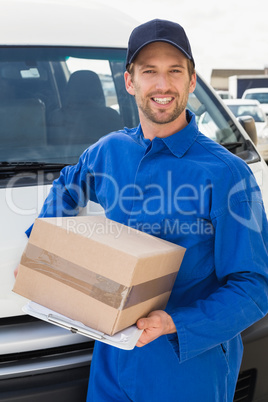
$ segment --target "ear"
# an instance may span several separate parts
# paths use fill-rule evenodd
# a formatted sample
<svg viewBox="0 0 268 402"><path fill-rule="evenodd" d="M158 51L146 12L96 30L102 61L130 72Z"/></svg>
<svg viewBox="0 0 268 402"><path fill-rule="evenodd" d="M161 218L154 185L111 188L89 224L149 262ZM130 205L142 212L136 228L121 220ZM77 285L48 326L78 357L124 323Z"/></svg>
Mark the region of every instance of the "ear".
<svg viewBox="0 0 268 402"><path fill-rule="evenodd" d="M133 84L130 73L126 71L125 70L124 76L125 82L125 86L128 93L134 96L135 94L135 92Z"/></svg>
<svg viewBox="0 0 268 402"><path fill-rule="evenodd" d="M189 88L189 93L193 93L195 89L196 85L196 79L197 81L196 74L195 72L194 72L191 77Z"/></svg>

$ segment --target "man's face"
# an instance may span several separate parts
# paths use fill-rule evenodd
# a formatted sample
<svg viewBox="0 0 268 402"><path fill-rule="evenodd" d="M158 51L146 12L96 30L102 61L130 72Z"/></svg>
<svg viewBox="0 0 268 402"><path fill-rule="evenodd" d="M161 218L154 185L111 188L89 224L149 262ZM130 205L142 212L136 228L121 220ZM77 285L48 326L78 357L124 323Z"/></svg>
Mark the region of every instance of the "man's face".
<svg viewBox="0 0 268 402"><path fill-rule="evenodd" d="M134 62L134 70L132 74L126 73L125 78L127 91L134 96L139 110L141 123L146 120L158 125L168 124L177 120L186 107L189 93L195 90L196 76L189 77L186 58L176 47L164 42L155 42L144 47L139 53Z"/></svg>

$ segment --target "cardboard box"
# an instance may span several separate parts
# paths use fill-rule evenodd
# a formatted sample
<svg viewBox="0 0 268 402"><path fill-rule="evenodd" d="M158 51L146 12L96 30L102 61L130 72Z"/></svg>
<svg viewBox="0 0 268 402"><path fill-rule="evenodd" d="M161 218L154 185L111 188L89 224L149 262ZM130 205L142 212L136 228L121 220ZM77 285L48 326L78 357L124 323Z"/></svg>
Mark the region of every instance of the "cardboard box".
<svg viewBox="0 0 268 402"><path fill-rule="evenodd" d="M133 324L140 318L157 309L164 309L168 300L182 260L185 252L184 248L110 220L102 216L82 216L62 218L40 218L36 219L29 241L22 256L18 273L13 291L33 301L95 329L111 335Z"/></svg>

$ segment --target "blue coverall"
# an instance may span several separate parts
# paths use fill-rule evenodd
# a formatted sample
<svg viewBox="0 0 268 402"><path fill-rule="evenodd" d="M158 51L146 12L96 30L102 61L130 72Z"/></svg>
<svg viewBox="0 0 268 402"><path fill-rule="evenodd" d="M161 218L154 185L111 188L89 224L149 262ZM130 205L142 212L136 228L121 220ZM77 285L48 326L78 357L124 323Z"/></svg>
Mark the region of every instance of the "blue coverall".
<svg viewBox="0 0 268 402"><path fill-rule="evenodd" d="M134 129L125 129L108 135L86 150L82 155L77 165L64 168L55 182L39 216L75 215L90 199L102 205L108 218L147 232L186 247L186 253L166 309L173 319L178 333L163 336L143 347L126 352L96 341L94 351L87 400L91 402L121 401L150 402L232 402L242 357L243 349L240 332L267 314L268 272L268 227L260 192L253 175L245 162L199 132L194 115L187 110L188 125L180 131L166 138L145 139L140 126Z"/></svg>

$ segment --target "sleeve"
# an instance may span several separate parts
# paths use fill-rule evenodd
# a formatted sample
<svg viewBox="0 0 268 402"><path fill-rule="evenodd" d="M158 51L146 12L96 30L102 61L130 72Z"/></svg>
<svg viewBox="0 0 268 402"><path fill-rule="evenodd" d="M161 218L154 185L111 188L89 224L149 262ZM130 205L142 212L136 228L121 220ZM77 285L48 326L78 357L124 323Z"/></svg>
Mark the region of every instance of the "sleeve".
<svg viewBox="0 0 268 402"><path fill-rule="evenodd" d="M90 151L86 150L81 156L77 164L72 166L67 166L62 170L58 179L53 182L53 184L40 212L39 217L53 217L74 216L78 214L80 208L86 206L89 199L94 202L98 202L95 191L95 187L93 167L89 162L89 157ZM26 234L29 238L33 225L27 229Z"/></svg>
<svg viewBox="0 0 268 402"><path fill-rule="evenodd" d="M180 361L183 362L235 337L245 329L266 315L268 308L268 229L267 220L262 201L257 197L251 201L243 201L231 203L227 209L212 220L215 230L215 241L214 254L215 272L218 280L221 285L204 300L198 300L189 306L177 309L171 313L172 317L177 329L177 334L167 335Z"/></svg>

